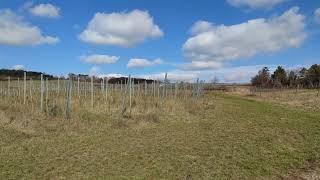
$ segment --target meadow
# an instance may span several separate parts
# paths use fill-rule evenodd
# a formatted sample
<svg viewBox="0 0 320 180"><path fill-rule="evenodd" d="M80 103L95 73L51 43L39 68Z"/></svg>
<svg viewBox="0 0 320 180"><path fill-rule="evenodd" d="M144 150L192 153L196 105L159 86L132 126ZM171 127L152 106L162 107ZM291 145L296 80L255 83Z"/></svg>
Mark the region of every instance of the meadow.
<svg viewBox="0 0 320 180"><path fill-rule="evenodd" d="M227 92L228 94L237 95L251 99L270 102L278 104L285 106L290 106L295 107L299 109L304 109L308 111L312 111L319 112L320 110L320 88L315 89L293 88L264 89L260 89L253 87L236 87L232 89Z"/></svg>
<svg viewBox="0 0 320 180"><path fill-rule="evenodd" d="M70 97L66 96L69 89L61 85L59 92L56 80L48 84L50 91L41 91L41 82L34 81L25 87L21 81L21 88L12 88L9 96L7 90L8 84L2 84L0 107L0 179L95 179L100 178L123 179L285 179L315 179L320 177L320 109L301 108L295 104L285 103L285 98L290 103L290 95L284 96L285 92L281 92L283 102L271 95L245 94L201 90L200 84L178 84L164 85L154 83L146 86L133 84L111 86L102 88L101 84L79 83L79 95L76 81L72 87ZM303 100L308 93L311 98L317 100L316 91L302 90L295 93L294 97ZM66 116L66 108L70 102L70 117ZM15 82L9 86L18 87ZM41 95L43 99L40 103Z"/></svg>

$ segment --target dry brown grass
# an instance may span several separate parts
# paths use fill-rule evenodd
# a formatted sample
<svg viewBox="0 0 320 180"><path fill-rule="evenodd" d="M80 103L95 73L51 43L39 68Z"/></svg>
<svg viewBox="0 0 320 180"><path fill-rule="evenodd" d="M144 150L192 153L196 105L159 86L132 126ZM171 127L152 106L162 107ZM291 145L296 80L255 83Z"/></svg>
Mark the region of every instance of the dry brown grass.
<svg viewBox="0 0 320 180"><path fill-rule="evenodd" d="M188 178L197 179L279 179L292 172L298 172L302 175L305 171L299 171L311 160L320 160L320 154L318 150L320 146L319 121L320 114L287 107L280 106L274 103L251 100L247 97L233 96L209 92L199 99L169 96L165 98L135 95L132 101L132 108L128 108L128 99L126 99L126 112L121 114L122 105L121 94L114 93L106 102L104 97L96 91L94 109L90 105L90 97L72 100L72 114L71 119L66 119L63 112L65 106L63 96L51 100L47 110L40 112L38 100L34 96L35 102L29 101L27 105L21 104L18 98L16 102L0 101L0 162L6 162L0 164L0 179L121 179L184 179Z"/></svg>
<svg viewBox="0 0 320 180"><path fill-rule="evenodd" d="M318 94L318 90L304 89L272 89L258 90L258 89L254 92L250 91L250 87L240 87L234 89L236 90L228 92L228 94L231 94L240 96L252 99L271 102L284 105L287 106L291 106L307 110L314 111L320 111L320 97Z"/></svg>

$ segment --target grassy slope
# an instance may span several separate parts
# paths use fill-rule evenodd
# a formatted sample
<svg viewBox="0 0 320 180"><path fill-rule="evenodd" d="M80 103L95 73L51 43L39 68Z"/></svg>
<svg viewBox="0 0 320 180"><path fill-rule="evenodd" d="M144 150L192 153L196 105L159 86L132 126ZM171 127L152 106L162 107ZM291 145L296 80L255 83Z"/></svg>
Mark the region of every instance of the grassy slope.
<svg viewBox="0 0 320 180"><path fill-rule="evenodd" d="M238 97L219 95L216 100L210 96L206 106L198 112L184 113L177 115L162 115L159 122L141 122L131 123L126 126L116 126L113 120L104 115L86 114L87 121L81 122L83 128L52 127L34 134L29 134L6 127L0 127L0 179L28 177L26 178L50 178L65 177L81 178L90 177L147 178L182 178L191 177L196 179L213 177L224 178L275 177L285 174L290 170L301 167L311 161L316 161L320 159L320 114L291 109L267 103L248 100Z"/></svg>

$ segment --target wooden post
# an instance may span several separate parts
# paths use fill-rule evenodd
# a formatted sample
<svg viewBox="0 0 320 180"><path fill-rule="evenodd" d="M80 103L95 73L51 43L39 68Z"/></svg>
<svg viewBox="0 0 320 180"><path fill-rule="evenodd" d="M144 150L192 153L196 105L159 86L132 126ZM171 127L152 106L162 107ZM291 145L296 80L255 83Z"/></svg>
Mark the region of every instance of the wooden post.
<svg viewBox="0 0 320 180"><path fill-rule="evenodd" d="M86 99L87 95L88 86L87 81L87 79L85 79L84 84L83 91L84 89L84 99Z"/></svg>
<svg viewBox="0 0 320 180"><path fill-rule="evenodd" d="M20 93L21 95L20 90L20 78L18 76L18 81L17 85L18 89L18 98L20 98Z"/></svg>
<svg viewBox="0 0 320 180"><path fill-rule="evenodd" d="M121 112L122 116L123 116L126 110L126 105L125 105L127 93L128 85L127 84L128 80L126 79L125 78L124 87L124 93L122 95L122 103Z"/></svg>
<svg viewBox="0 0 320 180"><path fill-rule="evenodd" d="M11 80L9 75L8 80L8 93L7 93L10 98L11 95L11 89L10 91L11 87Z"/></svg>
<svg viewBox="0 0 320 180"><path fill-rule="evenodd" d="M94 90L93 79L93 75L91 78L91 106L93 109L94 105Z"/></svg>
<svg viewBox="0 0 320 180"><path fill-rule="evenodd" d="M69 119L70 119L71 115L71 104L72 88L72 79L70 76L69 79L67 86L66 99L66 118Z"/></svg>
<svg viewBox="0 0 320 180"><path fill-rule="evenodd" d="M46 81L46 86L45 90L46 94L45 100L46 104L45 103L46 107L46 112L48 112L48 97L49 93L48 95L49 91L48 82L48 78L47 77L45 83Z"/></svg>
<svg viewBox="0 0 320 180"><path fill-rule="evenodd" d="M57 88L58 93L57 91L58 95L59 97L60 89L60 77L58 77Z"/></svg>
<svg viewBox="0 0 320 180"><path fill-rule="evenodd" d="M107 77L105 84L106 82L105 93L105 100L107 104L108 102L108 79ZM121 87L122 87L122 86L121 85Z"/></svg>
<svg viewBox="0 0 320 180"><path fill-rule="evenodd" d="M145 80L144 85L144 95L147 96L147 80Z"/></svg>
<svg viewBox="0 0 320 180"><path fill-rule="evenodd" d="M101 85L101 93L103 96L104 92L104 78L102 78Z"/></svg>
<svg viewBox="0 0 320 180"><path fill-rule="evenodd" d="M183 84L184 92L184 100L188 99L187 98L187 84L185 83Z"/></svg>
<svg viewBox="0 0 320 180"><path fill-rule="evenodd" d="M197 91L196 95L197 93L197 98L198 98L200 94L200 90L199 77L197 80Z"/></svg>
<svg viewBox="0 0 320 180"><path fill-rule="evenodd" d="M177 98L178 90L178 83L176 81L175 86L175 98Z"/></svg>
<svg viewBox="0 0 320 180"><path fill-rule="evenodd" d="M31 77L29 80L29 93L30 99L34 99L32 98L33 86L33 81Z"/></svg>
<svg viewBox="0 0 320 180"><path fill-rule="evenodd" d="M123 83L121 79L120 84L120 90L122 94L123 88Z"/></svg>
<svg viewBox="0 0 320 180"><path fill-rule="evenodd" d="M24 72L24 91L23 89L24 95L24 99L23 103L25 106L26 102L26 72Z"/></svg>
<svg viewBox="0 0 320 180"><path fill-rule="evenodd" d="M133 77L132 82L132 95L134 98L135 94L135 81Z"/></svg>
<svg viewBox="0 0 320 180"><path fill-rule="evenodd" d="M158 98L160 98L160 81L157 82L157 88L158 90L157 95L158 93Z"/></svg>
<svg viewBox="0 0 320 180"><path fill-rule="evenodd" d="M132 99L131 101L132 96L131 98L132 94L132 86L131 79L131 75L129 75L129 83L128 81L129 89L129 105L130 111L131 113L131 109L132 101L131 103Z"/></svg>
<svg viewBox="0 0 320 180"><path fill-rule="evenodd" d="M77 92L78 98L80 101L80 79L78 75L77 80Z"/></svg>
<svg viewBox="0 0 320 180"><path fill-rule="evenodd" d="M140 82L138 80L137 85L137 96L140 97Z"/></svg>
<svg viewBox="0 0 320 180"><path fill-rule="evenodd" d="M164 85L164 89L163 94L164 92L164 97L167 97L167 88L166 90L167 82L167 73L165 73Z"/></svg>
<svg viewBox="0 0 320 180"><path fill-rule="evenodd" d="M40 100L40 108L42 112L43 110L43 99L44 89L43 78L43 74L41 74L40 90L40 95L41 93Z"/></svg>

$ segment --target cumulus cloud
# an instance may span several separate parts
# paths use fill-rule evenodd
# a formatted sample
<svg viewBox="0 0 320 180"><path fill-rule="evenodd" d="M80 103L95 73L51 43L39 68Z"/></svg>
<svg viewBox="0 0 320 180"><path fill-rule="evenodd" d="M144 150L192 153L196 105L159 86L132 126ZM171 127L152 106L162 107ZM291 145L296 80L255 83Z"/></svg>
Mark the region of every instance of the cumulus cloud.
<svg viewBox="0 0 320 180"><path fill-rule="evenodd" d="M154 22L152 18L147 11L135 10L127 13L123 12L119 13L109 13L111 14L103 13L96 13L89 23L87 27L79 36L80 40L90 43L104 45L110 45L126 47L132 46L138 43L142 42L148 38L157 38L163 36L163 32Z"/></svg>
<svg viewBox="0 0 320 180"><path fill-rule="evenodd" d="M274 6L284 2L288 0L227 0L228 3L233 6L238 7L247 7L253 9L270 8L272 8Z"/></svg>
<svg viewBox="0 0 320 180"><path fill-rule="evenodd" d="M127 65L128 68L143 68L152 66L161 64L164 62L160 59L159 58L152 61L146 59L132 58L134 59L130 59Z"/></svg>
<svg viewBox="0 0 320 180"><path fill-rule="evenodd" d="M12 68L12 69L17 70L24 70L25 69L24 65L14 65Z"/></svg>
<svg viewBox="0 0 320 180"><path fill-rule="evenodd" d="M284 49L300 47L306 37L305 28L305 17L299 13L299 8L294 7L279 16L268 19L254 19L244 23L228 26L223 25L206 27L207 31L198 33L188 39L183 46L183 50L186 57L193 62L216 62L225 63L231 60L235 60L243 58L249 58L258 54L267 53L273 53Z"/></svg>
<svg viewBox="0 0 320 180"><path fill-rule="evenodd" d="M94 55L89 55L81 56L80 58L83 62L91 64L111 64L116 63L119 59L121 57L117 56L102 55L98 54L92 54Z"/></svg>
<svg viewBox="0 0 320 180"><path fill-rule="evenodd" d="M139 78L151 79L160 80L164 80L166 73L167 73L167 77L170 82L182 82L180 81L189 82L196 82L197 78L201 80L205 80L205 82L210 82L216 78L222 83L249 83L252 77L256 75L263 67L268 67L271 72L275 71L278 65L270 64L261 64L259 65L238 66L236 67L223 67L219 69L215 70L191 70L193 71L178 69L172 70L168 72L161 72L156 73L144 74L134 74L130 77ZM125 74L103 74L99 73L99 69L97 70L95 66L94 71L96 76L101 77L129 77ZM295 65L291 66L285 65L280 65L288 69L298 69L303 67L307 67L310 65Z"/></svg>
<svg viewBox="0 0 320 180"><path fill-rule="evenodd" d="M136 75L136 77L140 78L151 79L160 80L164 80L165 76L166 73L167 73L167 77L170 82L177 82L181 81L190 82L194 82L198 76L198 73L192 72L193 73L183 71L181 70L175 70L168 72L163 72L159 73L149 74Z"/></svg>
<svg viewBox="0 0 320 180"><path fill-rule="evenodd" d="M269 67L271 71L272 70L276 68L276 65L250 65L252 66L247 66L229 67L223 68L216 71L215 70L215 75L220 78L222 82L229 83L245 83L250 82L251 78L257 74L259 70L260 70L264 67Z"/></svg>
<svg viewBox="0 0 320 180"><path fill-rule="evenodd" d="M60 8L51 4L47 3L49 4L40 4L33 7L29 9L30 13L35 16L51 18L56 18L60 17Z"/></svg>
<svg viewBox="0 0 320 180"><path fill-rule="evenodd" d="M320 24L320 8L319 8L315 10L314 14L314 18L316 23Z"/></svg>
<svg viewBox="0 0 320 180"><path fill-rule="evenodd" d="M50 44L54 44L60 41L57 37L48 36L44 36L39 28L28 23L23 21L22 17L19 16L15 14L15 13L8 9L4 10L0 10L0 44L13 45L31 45Z"/></svg>
<svg viewBox="0 0 320 180"><path fill-rule="evenodd" d="M186 71L176 70L172 70L174 71L167 72L167 77L169 78L170 82L178 82L182 81L189 82L195 82L197 79L199 71L198 73L186 73ZM133 78L153 79L155 80L164 80L166 72L158 72L160 73L142 74L134 74L130 76ZM95 76L102 78L112 78L127 77L130 75L126 74L111 73L109 74L98 74Z"/></svg>
<svg viewBox="0 0 320 180"><path fill-rule="evenodd" d="M212 23L207 21L200 20L195 23L194 24L191 29L192 30L190 30L193 35L196 34L198 34L210 31L213 29L213 25Z"/></svg>
<svg viewBox="0 0 320 180"><path fill-rule="evenodd" d="M99 74L98 77L101 78L114 78L127 77L128 75L121 74L115 73L111 73L109 74Z"/></svg>
<svg viewBox="0 0 320 180"><path fill-rule="evenodd" d="M139 78L151 79L160 80L164 80L166 74L167 72L167 77L170 82L178 82L182 81L187 82L196 82L197 78L200 78L200 80L204 80L208 83L216 77L223 83L246 83L250 82L251 78L255 75L264 67L269 67L270 71L274 71L278 65L262 65L251 65L247 66L229 67L225 67L213 71L211 70L193 70L191 71L187 70L177 69L166 72L151 73L149 74L134 74L130 77ZM93 71L96 76L101 77L129 77L125 74L103 74L99 73L99 69L97 70L95 66ZM283 66L286 67L288 66Z"/></svg>
<svg viewBox="0 0 320 180"><path fill-rule="evenodd" d="M269 67L271 71L275 70L277 66L275 65L249 65L249 66L227 67L223 67L219 69L213 71L211 70L191 70L193 71L185 70L180 70L178 69L167 72L168 76L168 80L172 82L177 82L181 81L190 82L195 82L199 77L200 79L201 80L206 80L204 81L209 82L215 78L217 78L223 83L246 83L250 82L251 78L258 73L258 71L262 69L264 67ZM151 79L163 80L165 76L165 72L161 72L161 73L150 74L144 75L138 75L138 77L146 78Z"/></svg>
<svg viewBox="0 0 320 180"><path fill-rule="evenodd" d="M189 63L186 63L180 66L183 70L201 70L216 69L221 68L223 65L223 63L214 61L193 61Z"/></svg>

